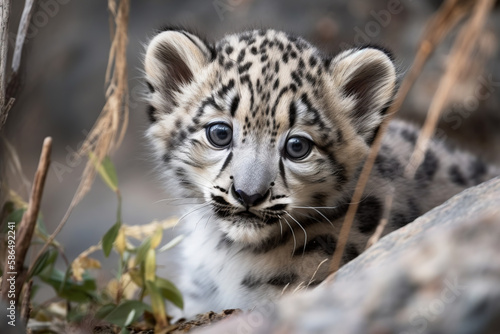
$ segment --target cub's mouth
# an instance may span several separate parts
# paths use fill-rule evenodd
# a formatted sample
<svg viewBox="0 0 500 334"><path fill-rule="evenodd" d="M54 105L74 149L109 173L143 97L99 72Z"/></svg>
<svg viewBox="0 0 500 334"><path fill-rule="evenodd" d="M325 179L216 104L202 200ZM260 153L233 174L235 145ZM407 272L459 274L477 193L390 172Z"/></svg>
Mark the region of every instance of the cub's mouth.
<svg viewBox="0 0 500 334"><path fill-rule="evenodd" d="M229 203L221 196L212 196L212 201L214 212L219 218L232 222L234 224L242 225L249 224L257 226L263 226L276 224L280 221L280 216L284 215L285 204L281 204L258 210L256 209L244 209L235 207Z"/></svg>

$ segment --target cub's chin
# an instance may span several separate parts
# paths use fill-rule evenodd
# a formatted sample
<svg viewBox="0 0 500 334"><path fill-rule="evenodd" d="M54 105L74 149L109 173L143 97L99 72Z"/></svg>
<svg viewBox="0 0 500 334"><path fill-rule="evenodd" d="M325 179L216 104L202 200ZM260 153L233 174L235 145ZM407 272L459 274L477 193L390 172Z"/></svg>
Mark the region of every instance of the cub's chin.
<svg viewBox="0 0 500 334"><path fill-rule="evenodd" d="M234 242L249 245L257 245L271 236L278 231L279 234L279 219L265 220L250 213L241 213L217 220L221 231L226 234L228 239Z"/></svg>

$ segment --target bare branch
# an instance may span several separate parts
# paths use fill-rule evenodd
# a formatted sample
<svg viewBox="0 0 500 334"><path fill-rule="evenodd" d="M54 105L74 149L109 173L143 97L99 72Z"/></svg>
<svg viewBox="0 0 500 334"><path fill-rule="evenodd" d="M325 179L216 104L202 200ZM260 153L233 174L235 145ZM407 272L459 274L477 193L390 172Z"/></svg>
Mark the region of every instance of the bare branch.
<svg viewBox="0 0 500 334"><path fill-rule="evenodd" d="M19 79L19 73L22 63L22 53L25 42L28 29L35 6L34 5L37 0L26 0L16 36L16 40L12 62L12 71L7 86L4 91L4 96L7 101L4 101L0 106L3 106L0 111L0 129L2 128L6 121L10 110L13 105L20 86ZM5 69L1 72L6 76Z"/></svg>
<svg viewBox="0 0 500 334"><path fill-rule="evenodd" d="M33 12L35 7L34 6L35 0L26 0L25 4L19 25L17 34L16 38L16 42L14 52L12 63L12 69L16 74L19 70L21 63L22 52L26 37L26 36Z"/></svg>
<svg viewBox="0 0 500 334"><path fill-rule="evenodd" d="M6 96L6 73L8 50L8 31L9 21L11 2L10 0L0 0L0 114L3 114L5 104Z"/></svg>

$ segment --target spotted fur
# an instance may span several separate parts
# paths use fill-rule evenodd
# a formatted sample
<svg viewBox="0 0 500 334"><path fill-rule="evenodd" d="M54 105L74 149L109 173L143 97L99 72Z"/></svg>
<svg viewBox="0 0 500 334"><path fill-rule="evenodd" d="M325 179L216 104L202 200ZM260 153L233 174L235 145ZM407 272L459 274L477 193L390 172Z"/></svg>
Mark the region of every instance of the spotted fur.
<svg viewBox="0 0 500 334"><path fill-rule="evenodd" d="M369 148L396 90L396 72L392 58L385 50L373 47L355 48L333 57L323 54L305 40L275 30L254 30L228 36L211 45L189 31L170 29L158 33L147 46L145 67L151 125L147 132L169 191L179 197L190 199L190 208L181 223L186 229L187 238L183 243L183 274L178 283L184 293L186 316L210 310L239 307L250 308L260 302L279 297L283 292L318 284L326 277L330 259L362 165L368 154ZM399 121L393 121L385 137L348 241L343 263L350 261L362 252L384 214L387 194L393 193L393 200L384 234L408 224L417 217L464 189L491 177L493 170L468 154L450 151L443 143L434 140L414 178L406 178L403 172L415 145L418 133L415 127ZM300 150L306 155L300 159L295 156Z"/></svg>

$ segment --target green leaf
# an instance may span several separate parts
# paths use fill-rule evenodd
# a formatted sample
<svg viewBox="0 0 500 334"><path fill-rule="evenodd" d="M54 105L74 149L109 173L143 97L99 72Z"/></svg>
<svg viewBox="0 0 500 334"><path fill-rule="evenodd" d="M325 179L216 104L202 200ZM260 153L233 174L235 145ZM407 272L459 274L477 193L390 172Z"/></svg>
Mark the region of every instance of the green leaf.
<svg viewBox="0 0 500 334"><path fill-rule="evenodd" d="M86 315L86 313L83 313L81 309L77 307L77 308L71 308L67 314L66 318L68 322L75 323L82 321L83 319Z"/></svg>
<svg viewBox="0 0 500 334"><path fill-rule="evenodd" d="M181 293L175 285L171 282L167 280L157 276L155 282L155 283L163 297L171 302L178 307L178 308L183 309L183 298Z"/></svg>
<svg viewBox="0 0 500 334"><path fill-rule="evenodd" d="M167 325L167 323L164 299L155 283L151 281L146 281L146 287L151 300L152 309L154 317L156 321L156 326L161 328Z"/></svg>
<svg viewBox="0 0 500 334"><path fill-rule="evenodd" d="M109 229L103 237L102 240L102 248L105 256L108 257L112 249L114 243L118 234L121 224L120 222L117 222Z"/></svg>
<svg viewBox="0 0 500 334"><path fill-rule="evenodd" d="M0 216L2 219L7 217L13 213L15 209L15 205L14 204L12 201L6 201L0 210ZM0 221L0 225L1 227L2 223L7 223L7 221L2 221L4 220Z"/></svg>
<svg viewBox="0 0 500 334"><path fill-rule="evenodd" d="M108 186L112 191L117 192L118 190L118 180L116 170L113 164L108 156L107 156L99 163L98 159L93 152L89 152L90 161L91 160L102 179Z"/></svg>
<svg viewBox="0 0 500 334"><path fill-rule="evenodd" d="M137 253L135 259L135 264L138 265L142 263L145 259L146 256L148 252L151 247L151 238L147 237L143 242L137 249Z"/></svg>
<svg viewBox="0 0 500 334"><path fill-rule="evenodd" d="M102 306L96 311L95 316L95 317L99 319L103 319L107 316L117 307L116 304L112 303L110 303Z"/></svg>
<svg viewBox="0 0 500 334"><path fill-rule="evenodd" d="M84 281L80 282L74 281L71 276L57 269L53 269L50 273L38 276L46 283L53 287L59 297L71 301L81 303L97 299L96 290L97 286L94 279L92 278L85 272L82 276Z"/></svg>
<svg viewBox="0 0 500 334"><path fill-rule="evenodd" d="M39 290L40 292L40 285L36 284L33 284L31 289L30 300L34 300L34 299L37 294Z"/></svg>
<svg viewBox="0 0 500 334"><path fill-rule="evenodd" d="M146 304L142 302L134 300L126 300L115 308L104 317L103 320L112 323L121 327L126 326L138 319L142 315L145 310L150 310L150 307Z"/></svg>
<svg viewBox="0 0 500 334"><path fill-rule="evenodd" d="M154 249L149 249L146 256L145 260L144 269L144 276L145 280L150 281L155 281L156 271L156 254Z"/></svg>
<svg viewBox="0 0 500 334"><path fill-rule="evenodd" d="M47 268L51 268L51 266L56 260L58 255L58 251L52 248L50 248L42 254L42 255L34 265L31 274L30 278L38 275Z"/></svg>
<svg viewBox="0 0 500 334"><path fill-rule="evenodd" d="M15 222L16 228L20 222L26 210L25 208L21 208L14 211L7 216L7 222ZM5 224L4 227L4 232L8 231L7 230L7 224Z"/></svg>
<svg viewBox="0 0 500 334"><path fill-rule="evenodd" d="M179 235L173 239L165 245L161 247L158 251L160 253L170 249L174 247L178 244L184 239L184 235Z"/></svg>

